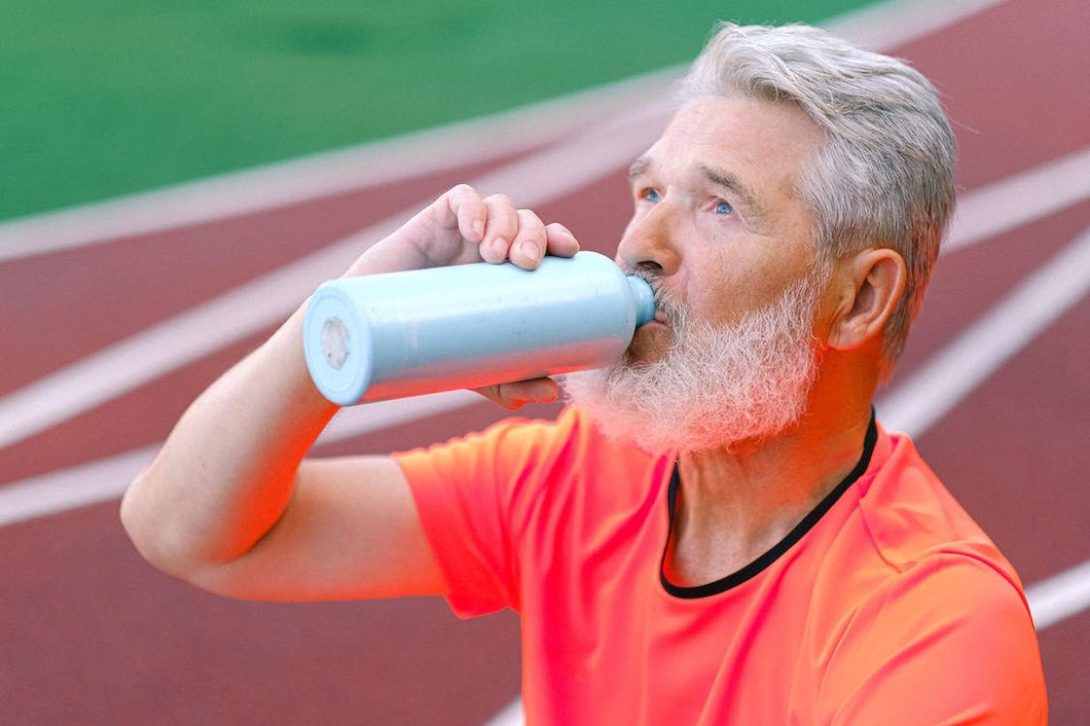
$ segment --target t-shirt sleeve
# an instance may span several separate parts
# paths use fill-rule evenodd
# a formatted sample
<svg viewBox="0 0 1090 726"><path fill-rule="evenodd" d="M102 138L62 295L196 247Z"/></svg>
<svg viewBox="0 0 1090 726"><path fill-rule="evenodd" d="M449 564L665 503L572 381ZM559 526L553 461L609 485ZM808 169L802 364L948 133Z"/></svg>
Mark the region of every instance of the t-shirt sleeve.
<svg viewBox="0 0 1090 726"><path fill-rule="evenodd" d="M516 541L521 527L550 484L557 449L562 449L569 429L563 415L558 422L535 422L509 418L483 432L424 449L393 454L409 484L428 541L448 585L447 601L455 614L463 618L481 615L505 608L519 609L519 572Z"/></svg>
<svg viewBox="0 0 1090 726"><path fill-rule="evenodd" d="M1039 651L1032 621L1017 586L988 565L964 555L942 554L909 569L888 586L880 589L855 613L837 645L822 687L818 723L845 726L851 724L1016 724L1020 726L1047 724L1047 700Z"/></svg>

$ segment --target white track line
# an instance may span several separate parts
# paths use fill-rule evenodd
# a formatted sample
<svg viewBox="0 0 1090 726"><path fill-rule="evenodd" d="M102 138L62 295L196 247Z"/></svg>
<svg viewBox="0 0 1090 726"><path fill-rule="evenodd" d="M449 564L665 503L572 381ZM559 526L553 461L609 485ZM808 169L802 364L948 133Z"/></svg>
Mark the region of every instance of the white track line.
<svg viewBox="0 0 1090 726"><path fill-rule="evenodd" d="M1023 348L1041 331L1071 308L1090 291L1090 228L1045 264L1031 273L997 304L877 404L882 419L888 427L918 436L955 406L961 399Z"/></svg>
<svg viewBox="0 0 1090 726"><path fill-rule="evenodd" d="M65 249L233 217L381 184L528 151L581 132L585 127L616 114L625 113L652 98L664 97L683 69L671 68L598 88L453 125L136 194L0 223L0 262Z"/></svg>
<svg viewBox="0 0 1090 726"><path fill-rule="evenodd" d="M823 24L830 31L863 46L879 50L888 50L913 41L949 27L971 16L1003 3L1007 0L908 0L890 0L872 4L856 10L850 11Z"/></svg>
<svg viewBox="0 0 1090 726"><path fill-rule="evenodd" d="M152 461L161 444L154 444L109 457L28 478L6 485L0 485L0 527L119 498L138 473ZM479 403L486 399L467 391L454 391L393 401L385 401L341 409L319 439L315 448Z"/></svg>
<svg viewBox="0 0 1090 726"><path fill-rule="evenodd" d="M1090 197L1090 147L1037 167L976 191L959 202L947 242L943 246L943 252L955 251L1024 224L1053 214Z"/></svg>
<svg viewBox="0 0 1090 726"><path fill-rule="evenodd" d="M1042 630L1090 607L1090 560L1026 588L1026 593L1035 625L1038 631Z"/></svg>
<svg viewBox="0 0 1090 726"><path fill-rule="evenodd" d="M160 445L155 444L83 464L24 479L0 488L0 527L116 499L122 495L126 487L153 458Z"/></svg>
<svg viewBox="0 0 1090 726"><path fill-rule="evenodd" d="M507 704L503 709L487 721L484 726L521 726L524 722L524 716L522 706L522 702L520 698L519 697Z"/></svg>
<svg viewBox="0 0 1090 726"><path fill-rule="evenodd" d="M427 199L369 228L124 339L40 379L0 399L0 447L8 446L120 395L286 318L323 280L340 274L367 246L387 235L432 199ZM640 112L630 112L624 119L603 123L579 137L499 169L471 182L483 192L505 191L521 206L538 206L584 186L626 164L653 141L669 114L666 104L646 104Z"/></svg>

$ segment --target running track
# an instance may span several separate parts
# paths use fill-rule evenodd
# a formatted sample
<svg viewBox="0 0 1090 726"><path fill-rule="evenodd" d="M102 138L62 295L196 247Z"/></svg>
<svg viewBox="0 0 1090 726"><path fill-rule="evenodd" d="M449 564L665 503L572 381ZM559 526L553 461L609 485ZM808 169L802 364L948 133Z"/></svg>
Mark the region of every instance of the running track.
<svg viewBox="0 0 1090 726"><path fill-rule="evenodd" d="M0 721L7 723L482 723L518 694L518 628L510 613L459 623L438 600L300 605L239 603L207 595L150 570L127 543L117 518L115 494L202 387L263 338L303 295L399 217L458 180L480 180L572 228L587 247L609 252L627 216L623 168L662 123L653 106L640 119L620 121L604 110L554 139L546 133L493 157L345 188L299 201L0 262L0 329L9 348L0 377L0 613ZM1083 34L1090 17L1085 3L1009 0L895 48L936 82L956 124L961 154L962 215L896 379L879 403L880 416L913 432L932 465L1033 586L1090 560L1090 497L1085 488L1090 462L1090 295L1090 190L1090 98L1071 84L1090 70ZM499 418L503 412L456 394L424 403L346 412L317 450L319 454L386 451L440 440ZM1037 611L1054 724L1090 721L1090 612L1077 603L1066 610ZM106 502L42 516L13 515L32 493L30 512L54 490L85 492L104 486ZM598 150L601 175L565 176L571 158L589 159L587 149ZM34 385L43 380L62 392L51 399ZM537 407L530 414L552 415L555 407ZM271 289L293 292L277 301Z"/></svg>

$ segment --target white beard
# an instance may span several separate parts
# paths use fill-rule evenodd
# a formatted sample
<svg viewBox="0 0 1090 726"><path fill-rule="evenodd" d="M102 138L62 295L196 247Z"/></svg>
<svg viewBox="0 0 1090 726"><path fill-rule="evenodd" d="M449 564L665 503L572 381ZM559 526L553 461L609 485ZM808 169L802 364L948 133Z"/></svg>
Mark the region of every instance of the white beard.
<svg viewBox="0 0 1090 726"><path fill-rule="evenodd" d="M585 410L608 437L633 443L651 453L729 449L735 442L772 437L798 420L805 410L819 362L818 341L811 335L816 305L827 274L821 269L795 282L774 302L733 325L719 326L691 319L687 308L664 301L655 290L660 309L666 310L676 341L661 359L650 363L630 362L627 355L611 367L568 374L561 382L569 401Z"/></svg>

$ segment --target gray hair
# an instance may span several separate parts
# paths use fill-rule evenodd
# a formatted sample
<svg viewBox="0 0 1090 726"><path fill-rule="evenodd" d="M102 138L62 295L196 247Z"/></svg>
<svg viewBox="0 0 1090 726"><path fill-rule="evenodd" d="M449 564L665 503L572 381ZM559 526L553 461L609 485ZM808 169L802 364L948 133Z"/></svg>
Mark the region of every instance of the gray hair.
<svg viewBox="0 0 1090 726"><path fill-rule="evenodd" d="M901 60L859 49L814 27L795 25L779 27L748 26L721 23L681 85L681 102L704 96L736 96L797 104L824 130L826 141L820 152L806 165L798 181L798 193L816 212L814 239L819 261L828 264L847 253L873 246L889 247L902 255L907 267L907 289L886 326L883 341L887 374L903 349L909 326L918 310L955 200L954 182L955 152L953 134L934 87L925 77Z"/></svg>

